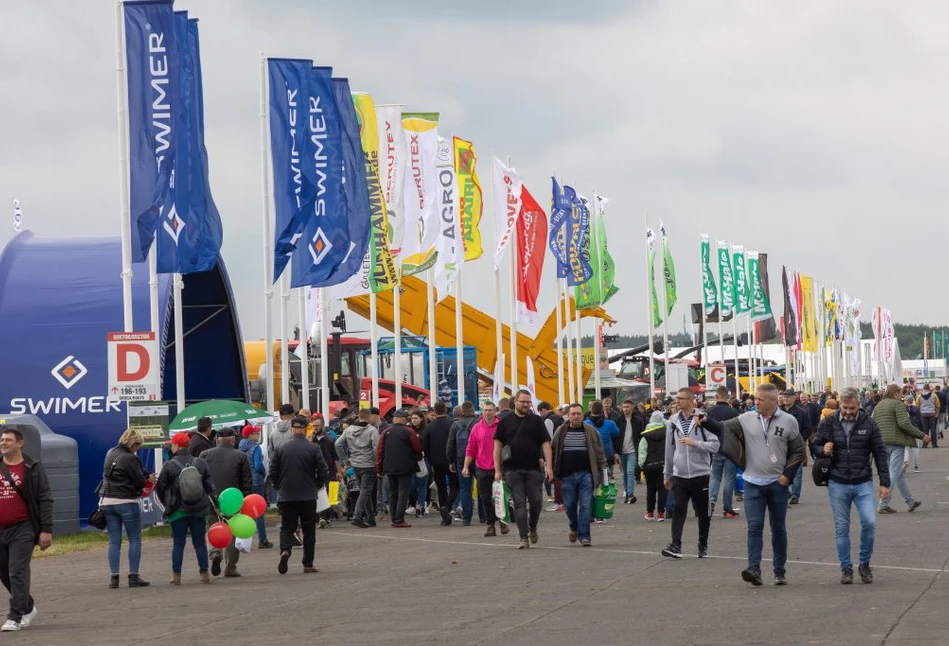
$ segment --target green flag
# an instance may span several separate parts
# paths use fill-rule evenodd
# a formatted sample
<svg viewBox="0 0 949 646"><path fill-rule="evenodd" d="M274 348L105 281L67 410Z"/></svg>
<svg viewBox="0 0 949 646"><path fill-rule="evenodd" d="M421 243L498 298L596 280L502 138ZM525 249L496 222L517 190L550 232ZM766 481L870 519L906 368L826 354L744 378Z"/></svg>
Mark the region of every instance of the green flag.
<svg viewBox="0 0 949 646"><path fill-rule="evenodd" d="M943 354L940 358L946 359L946 351L949 347L947 347L947 342L946 333L944 329L941 333L942 341Z"/></svg>
<svg viewBox="0 0 949 646"><path fill-rule="evenodd" d="M934 358L938 359L943 357L943 342L942 333L933 332L934 344Z"/></svg>
<svg viewBox="0 0 949 646"><path fill-rule="evenodd" d="M732 254L734 278L734 294L735 314L740 315L748 313L752 308L750 286L748 280L746 265L745 252L743 247L739 245L732 245Z"/></svg>
<svg viewBox="0 0 949 646"><path fill-rule="evenodd" d="M660 222L660 232L662 251L662 260L666 300L666 317L670 315L677 300L677 296L675 268L669 247L664 225Z"/></svg>
<svg viewBox="0 0 949 646"><path fill-rule="evenodd" d="M603 305L619 290L614 286L615 272L615 264L607 248L607 238L603 210L608 200L601 196L594 194L592 205L592 212L591 235L585 237L586 242L581 253L588 254L594 273L591 279L576 287L575 297L577 302L577 307L582 309Z"/></svg>
<svg viewBox="0 0 949 646"><path fill-rule="evenodd" d="M654 327L657 327L663 322L658 303L655 279L655 232L650 227L646 232L647 248L648 278L650 286L650 293Z"/></svg>
<svg viewBox="0 0 949 646"><path fill-rule="evenodd" d="M718 298L718 294L714 278L710 264L710 243L708 235L702 233L701 240L701 258L703 281L703 292L704 308L706 316L715 314Z"/></svg>
<svg viewBox="0 0 949 646"><path fill-rule="evenodd" d="M727 242L719 240L717 244L720 290L720 320L729 317L733 314L734 302L734 280L731 259Z"/></svg>
<svg viewBox="0 0 949 646"><path fill-rule="evenodd" d="M766 320L772 316L772 310L763 286L759 263L759 258L757 252L749 252L747 261L748 269L748 277L752 294L751 315L753 321Z"/></svg>

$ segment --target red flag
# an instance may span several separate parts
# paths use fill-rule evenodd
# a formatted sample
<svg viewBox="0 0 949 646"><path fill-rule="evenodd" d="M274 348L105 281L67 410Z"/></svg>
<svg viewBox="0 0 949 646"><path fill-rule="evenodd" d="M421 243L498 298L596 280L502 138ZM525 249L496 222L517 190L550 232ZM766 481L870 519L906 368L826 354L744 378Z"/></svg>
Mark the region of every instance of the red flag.
<svg viewBox="0 0 949 646"><path fill-rule="evenodd" d="M537 324L537 299L539 291L547 240L548 226L546 214L529 192L522 184L521 197L521 212L516 224L517 260L517 287L518 323L533 329Z"/></svg>

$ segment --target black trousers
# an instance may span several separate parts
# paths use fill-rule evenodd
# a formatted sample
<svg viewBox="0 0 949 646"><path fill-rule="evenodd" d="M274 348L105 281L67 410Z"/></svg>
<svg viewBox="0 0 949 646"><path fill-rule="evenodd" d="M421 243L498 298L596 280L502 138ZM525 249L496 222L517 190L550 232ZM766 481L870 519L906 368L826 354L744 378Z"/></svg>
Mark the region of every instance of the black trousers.
<svg viewBox="0 0 949 646"><path fill-rule="evenodd" d="M0 530L0 579L10 595L8 619L18 622L33 610L33 599L30 594L31 562L36 540L36 535L30 520Z"/></svg>
<svg viewBox="0 0 949 646"><path fill-rule="evenodd" d="M292 501L278 502L278 508L281 514L280 541L280 551L292 552L294 533L299 523L302 528L303 557L302 562L304 567L313 567L315 552L315 528L317 515L316 508L316 500L307 500L303 501Z"/></svg>
<svg viewBox="0 0 949 646"><path fill-rule="evenodd" d="M407 474L403 475L388 475L389 491L389 505L390 519L391 523L400 523L405 521L405 512L408 502L409 489L413 479L413 474Z"/></svg>
<svg viewBox="0 0 949 646"><path fill-rule="evenodd" d="M693 503L698 515L699 547L707 547L710 522L710 503L709 488L710 476L706 475L689 479L678 477L672 477L674 500L674 509L672 525L672 543L681 548L681 542L683 530L688 513L690 499Z"/></svg>
<svg viewBox="0 0 949 646"><path fill-rule="evenodd" d="M496 515L493 500L492 490L495 472L492 470L486 470L475 467L475 475L477 482L479 500L482 504L487 524L492 525L496 523L498 519Z"/></svg>
<svg viewBox="0 0 949 646"><path fill-rule="evenodd" d="M930 436L931 444L934 448L938 446L938 427L936 414L930 415L922 415L923 431L926 434Z"/></svg>
<svg viewBox="0 0 949 646"><path fill-rule="evenodd" d="M660 470L652 473L644 473L647 491L646 500L646 511L652 513L658 509L658 513L663 513L666 505L666 497L667 493L664 487L663 480L663 472Z"/></svg>
<svg viewBox="0 0 949 646"><path fill-rule="evenodd" d="M459 488L458 474L450 471L448 463L443 465L432 465L437 492L439 507L442 508L446 507L453 508L455 500L457 499Z"/></svg>

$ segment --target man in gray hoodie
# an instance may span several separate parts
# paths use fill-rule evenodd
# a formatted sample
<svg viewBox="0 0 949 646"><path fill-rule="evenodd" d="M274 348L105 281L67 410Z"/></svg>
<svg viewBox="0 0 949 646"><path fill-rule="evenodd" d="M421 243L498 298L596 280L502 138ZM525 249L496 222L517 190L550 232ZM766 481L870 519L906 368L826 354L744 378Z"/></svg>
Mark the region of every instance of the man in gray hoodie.
<svg viewBox="0 0 949 646"><path fill-rule="evenodd" d="M291 438L291 422L294 418L295 412L292 405L288 404L283 404L279 410L279 420L276 425L276 429L269 434L267 443L268 445L268 457L272 458L277 448L286 442Z"/></svg>
<svg viewBox="0 0 949 646"><path fill-rule="evenodd" d="M710 508L709 487L712 456L719 450L719 438L701 426L708 418L694 416L694 393L688 388L681 388L676 395L678 410L667 422L664 481L665 490L674 492L674 506L671 544L660 552L663 556L682 559L681 540L690 500L693 500L698 516L699 541L698 546L698 558L706 558L710 523Z"/></svg>
<svg viewBox="0 0 949 646"><path fill-rule="evenodd" d="M376 466L375 461L379 435L378 429L370 423L370 408L359 409L357 420L343 431L334 444L340 455L347 457L354 470L359 489L359 494L354 510L352 524L360 528L375 527L376 523L371 507L371 500L376 480Z"/></svg>

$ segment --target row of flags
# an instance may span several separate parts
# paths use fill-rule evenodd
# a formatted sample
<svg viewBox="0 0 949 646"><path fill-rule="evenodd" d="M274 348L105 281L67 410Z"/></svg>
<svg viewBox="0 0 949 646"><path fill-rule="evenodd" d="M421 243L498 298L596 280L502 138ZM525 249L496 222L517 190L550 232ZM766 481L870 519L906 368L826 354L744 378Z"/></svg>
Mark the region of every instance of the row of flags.
<svg viewBox="0 0 949 646"><path fill-rule="evenodd" d="M729 246L725 240L717 240L717 270L719 282L717 286L711 256L711 246L709 236L704 233L701 237L701 262L703 281L703 306L707 322L725 322L737 316L748 314L756 327L757 340L764 342L775 338L776 330L771 305L767 254L746 250L740 245Z"/></svg>
<svg viewBox="0 0 949 646"><path fill-rule="evenodd" d="M190 273L210 270L217 262L223 238L221 218L211 194L208 176L208 156L204 140L204 112L198 22L183 11L173 11L173 0L149 0L123 3L128 95L130 224L132 261L138 263L146 261L152 244L156 245L158 273Z"/></svg>

